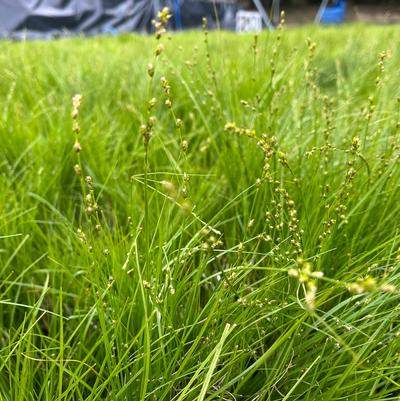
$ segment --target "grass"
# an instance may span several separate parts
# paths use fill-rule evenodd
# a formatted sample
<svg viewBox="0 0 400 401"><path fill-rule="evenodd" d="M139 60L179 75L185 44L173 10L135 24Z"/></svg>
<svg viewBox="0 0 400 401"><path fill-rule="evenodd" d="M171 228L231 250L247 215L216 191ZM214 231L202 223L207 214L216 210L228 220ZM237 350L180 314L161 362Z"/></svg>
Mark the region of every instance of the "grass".
<svg viewBox="0 0 400 401"><path fill-rule="evenodd" d="M347 26L339 29L306 28L262 34L257 38L226 33L192 33L163 36L159 55L155 57L156 39L129 35L114 38L66 39L48 42L0 42L0 322L0 401L156 400L160 401L269 400L398 400L400 396L399 239L399 157L400 111L398 27ZM78 93L75 101L73 118L71 98Z"/></svg>

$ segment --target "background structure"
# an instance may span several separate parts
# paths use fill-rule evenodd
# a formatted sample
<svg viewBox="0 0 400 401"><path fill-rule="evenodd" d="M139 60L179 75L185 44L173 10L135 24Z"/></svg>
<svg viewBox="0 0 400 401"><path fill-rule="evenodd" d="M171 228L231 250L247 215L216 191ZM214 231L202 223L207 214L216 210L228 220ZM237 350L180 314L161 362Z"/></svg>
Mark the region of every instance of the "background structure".
<svg viewBox="0 0 400 401"><path fill-rule="evenodd" d="M113 34L126 31L147 32L152 30L151 21L161 7L167 5L173 10L176 17L172 20L170 28L180 29L197 28L201 26L202 16L208 16L209 28L220 27L224 29L234 29L236 11L241 8L247 9L254 8L254 1L250 0L117 0L0 0L0 36L19 39L24 38L48 38L82 33L88 35L103 33ZM382 0L353 0L348 2L348 11L347 20L360 20L378 22L400 22L400 5L398 1ZM311 23L321 0L280 0L280 7L287 10L287 21L291 24ZM270 11L274 0L262 0L265 9ZM278 13L272 13L276 20Z"/></svg>

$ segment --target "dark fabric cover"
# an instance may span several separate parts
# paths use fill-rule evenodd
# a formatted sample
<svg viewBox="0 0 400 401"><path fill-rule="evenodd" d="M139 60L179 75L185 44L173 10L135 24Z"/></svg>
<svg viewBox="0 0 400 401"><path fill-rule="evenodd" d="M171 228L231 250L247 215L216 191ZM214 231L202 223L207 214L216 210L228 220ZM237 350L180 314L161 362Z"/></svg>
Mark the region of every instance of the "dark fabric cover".
<svg viewBox="0 0 400 401"><path fill-rule="evenodd" d="M63 35L84 34L90 35L102 33L114 33L134 31L141 32L149 32L153 29L151 22L160 8L167 5L173 10L179 5L180 17L178 28L197 28L201 26L202 17L207 15L210 28L217 26L217 21L222 28L234 28L235 5L219 3L214 6L211 2L190 0L0 0L0 36L15 38L38 38L55 37ZM173 18L170 29L177 25Z"/></svg>
<svg viewBox="0 0 400 401"><path fill-rule="evenodd" d="M202 20L205 15L208 21L208 26L210 29L220 27L226 29L235 29L235 17L237 9L237 5L231 2L224 3L220 2L214 4L209 1L187 0L184 1L180 1L180 6L182 18L182 24L183 28L200 28L202 25Z"/></svg>

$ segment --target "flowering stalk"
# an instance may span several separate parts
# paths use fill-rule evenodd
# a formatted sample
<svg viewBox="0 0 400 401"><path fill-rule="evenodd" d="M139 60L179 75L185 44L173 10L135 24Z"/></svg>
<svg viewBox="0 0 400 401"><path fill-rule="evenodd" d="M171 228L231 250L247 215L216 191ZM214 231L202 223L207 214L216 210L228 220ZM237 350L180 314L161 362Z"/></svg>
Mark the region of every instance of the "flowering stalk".
<svg viewBox="0 0 400 401"><path fill-rule="evenodd" d="M154 54L153 63L149 63L147 67L147 74L149 79L148 88L148 99L146 113L146 123L141 125L141 132L143 137L144 151L144 220L145 242L145 263L146 271L149 271L150 251L150 239L149 216L148 184L149 162L149 143L154 131L154 127L156 123L156 118L151 114L156 102L156 98L153 97L154 75L157 61L164 48L164 47L160 42L157 46ZM168 8L166 7L158 13L158 19L153 21L156 31L154 36L158 42L166 31L166 27L171 15Z"/></svg>

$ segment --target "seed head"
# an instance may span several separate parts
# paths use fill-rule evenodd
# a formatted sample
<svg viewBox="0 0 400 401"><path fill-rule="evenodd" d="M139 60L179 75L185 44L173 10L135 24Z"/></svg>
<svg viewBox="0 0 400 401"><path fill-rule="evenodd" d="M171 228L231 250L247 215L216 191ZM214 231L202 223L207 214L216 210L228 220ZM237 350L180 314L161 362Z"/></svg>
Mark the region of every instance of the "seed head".
<svg viewBox="0 0 400 401"><path fill-rule="evenodd" d="M156 104L157 100L154 96L153 98L150 99L148 103L148 108L149 110L153 109Z"/></svg>
<svg viewBox="0 0 400 401"><path fill-rule="evenodd" d="M81 153L79 152L83 149L82 148L79 142L75 142L73 146L73 150L77 153Z"/></svg>
<svg viewBox="0 0 400 401"><path fill-rule="evenodd" d="M171 195L176 194L176 188L175 186L172 182L164 180L162 182L161 180L161 185L162 185L165 191Z"/></svg>
<svg viewBox="0 0 400 401"><path fill-rule="evenodd" d="M168 7L164 7L158 14L158 19L154 21L153 22L153 26L154 24L156 30L155 35L155 36L158 41L161 37L166 31L166 27L171 16L170 12Z"/></svg>
<svg viewBox="0 0 400 401"><path fill-rule="evenodd" d="M78 94L77 94L73 96L72 101L73 106L72 117L75 120L78 116L81 103L82 97L82 95Z"/></svg>
<svg viewBox="0 0 400 401"><path fill-rule="evenodd" d="M151 283L145 280L143 280L143 288L147 289L151 289Z"/></svg>
<svg viewBox="0 0 400 401"><path fill-rule="evenodd" d="M154 75L155 68L153 64L149 63L147 67L147 72L150 78L152 78Z"/></svg>
<svg viewBox="0 0 400 401"><path fill-rule="evenodd" d="M155 54L157 55L155 56L159 56L164 50L164 45L161 43L160 42L157 46Z"/></svg>
<svg viewBox="0 0 400 401"><path fill-rule="evenodd" d="M168 81L163 75L160 79L162 88L165 89L168 85Z"/></svg>

